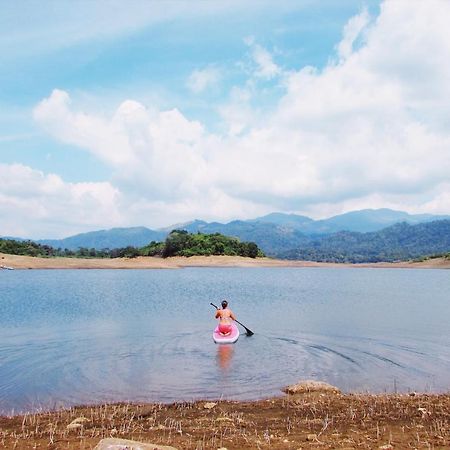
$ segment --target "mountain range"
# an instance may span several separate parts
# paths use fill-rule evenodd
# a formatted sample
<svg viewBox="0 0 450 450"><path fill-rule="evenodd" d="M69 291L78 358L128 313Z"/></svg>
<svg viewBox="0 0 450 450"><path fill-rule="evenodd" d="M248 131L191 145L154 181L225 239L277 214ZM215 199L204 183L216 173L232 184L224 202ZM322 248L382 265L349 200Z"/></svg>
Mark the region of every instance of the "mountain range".
<svg viewBox="0 0 450 450"><path fill-rule="evenodd" d="M338 254L351 247L350 242L358 241L363 247L364 235L373 244L378 241L371 233L376 233L398 224L413 226L438 221L446 222L450 217L427 214L412 215L405 212L388 209L365 209L331 217L327 219L315 220L308 217L294 214L275 213L249 220L236 220L226 223L197 220L160 229L154 230L144 227L116 228L79 234L62 239L48 239L35 241L57 248L75 250L81 247L98 249L111 248L119 248L129 246L142 247L152 241L162 241L172 229L183 229L193 233L221 233L225 235L237 237L244 241L254 241L267 255L287 258L316 259L328 254L332 261L336 258L334 251ZM399 229L395 228L387 233L396 233ZM416 230L421 233L426 232L425 228ZM444 249L439 251L450 251L444 244ZM339 247L339 241L344 247ZM376 248L382 248L377 243Z"/></svg>
<svg viewBox="0 0 450 450"><path fill-rule="evenodd" d="M282 259L287 259L330 262L347 262L354 263L392 261L408 260L422 257L426 255L445 255L450 258L450 220L439 220L430 222L411 225L404 222L396 224L378 231L364 233L343 231L327 235L305 237L301 245L287 251L281 251L275 255Z"/></svg>

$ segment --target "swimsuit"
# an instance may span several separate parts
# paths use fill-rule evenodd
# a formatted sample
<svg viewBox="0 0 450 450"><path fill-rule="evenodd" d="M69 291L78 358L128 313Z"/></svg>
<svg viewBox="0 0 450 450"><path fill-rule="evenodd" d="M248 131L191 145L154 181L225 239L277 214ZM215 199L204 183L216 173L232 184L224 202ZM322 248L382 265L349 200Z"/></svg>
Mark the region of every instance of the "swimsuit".
<svg viewBox="0 0 450 450"><path fill-rule="evenodd" d="M219 323L219 324L218 328L220 333L224 335L230 334L232 331L232 325L230 324L223 323Z"/></svg>

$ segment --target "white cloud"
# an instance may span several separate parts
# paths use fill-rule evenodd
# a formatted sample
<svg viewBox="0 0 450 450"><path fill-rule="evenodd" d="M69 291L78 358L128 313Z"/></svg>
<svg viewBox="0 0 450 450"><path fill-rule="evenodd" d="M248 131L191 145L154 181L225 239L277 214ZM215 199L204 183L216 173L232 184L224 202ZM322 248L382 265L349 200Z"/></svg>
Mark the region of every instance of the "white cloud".
<svg viewBox="0 0 450 450"><path fill-rule="evenodd" d="M206 162L203 154L206 145L212 145L213 137L204 136L203 126L199 122L187 120L177 109L159 112L151 112L139 103L131 100L124 101L111 117L100 117L82 112L72 112L69 94L63 91L55 90L50 97L44 100L35 108L34 115L36 121L53 136L62 141L79 147L91 153L112 168L114 181L127 191L137 191L141 189L147 198L178 198L195 194L208 180Z"/></svg>
<svg viewBox="0 0 450 450"><path fill-rule="evenodd" d="M219 82L220 78L220 71L215 67L206 67L208 68L194 70L190 75L187 81L187 87L193 92L197 94L201 93L207 89L215 86Z"/></svg>
<svg viewBox="0 0 450 450"><path fill-rule="evenodd" d="M235 136L240 134L254 123L258 113L251 108L251 100L252 94L248 88L242 88L234 86L231 90L229 100L217 108L226 125L226 127L230 136Z"/></svg>
<svg viewBox="0 0 450 450"><path fill-rule="evenodd" d="M260 45L256 43L254 37L248 37L243 40L250 47L251 53L251 57L256 67L254 74L257 78L260 78L266 80L274 79L273 78L282 74L282 70L273 60L272 54L266 49Z"/></svg>
<svg viewBox="0 0 450 450"><path fill-rule="evenodd" d="M73 110L67 92L55 91L35 108L36 121L56 138L83 148L111 166L114 172L112 182L126 196L133 218L143 211L159 225L195 217L225 219L238 216L243 217L278 209L310 213L316 216L344 211L348 208L389 206L416 212L449 213L450 133L447 126L450 115L450 39L445 18L450 16L450 3L438 1L420 2L394 0L383 3L379 17L369 25L366 11L350 20L337 47L339 57L322 70L308 67L282 74L285 91L274 108L256 116L250 107L248 86L234 89L229 104L220 106L222 115L229 123L229 132L223 135L209 133L201 123L189 120L178 110L152 111L135 101L127 100L108 118ZM257 76L268 79L281 74L281 70L264 49L249 41L257 67ZM363 29L365 39L355 48L354 43ZM244 106L242 115L238 115L239 106Z"/></svg>
<svg viewBox="0 0 450 450"><path fill-rule="evenodd" d="M119 191L108 182L90 183L67 183L55 174L45 174L41 172L20 164L0 164L0 201L1 235L38 238L61 237L67 234L104 227L106 217L109 225L113 226L122 223L120 208L121 197Z"/></svg>
<svg viewBox="0 0 450 450"><path fill-rule="evenodd" d="M352 54L353 50L353 45L356 40L360 35L363 30L369 23L370 17L366 8L365 7L360 14L353 17L348 21L344 28L343 37L341 41L337 47L338 55L342 61Z"/></svg>

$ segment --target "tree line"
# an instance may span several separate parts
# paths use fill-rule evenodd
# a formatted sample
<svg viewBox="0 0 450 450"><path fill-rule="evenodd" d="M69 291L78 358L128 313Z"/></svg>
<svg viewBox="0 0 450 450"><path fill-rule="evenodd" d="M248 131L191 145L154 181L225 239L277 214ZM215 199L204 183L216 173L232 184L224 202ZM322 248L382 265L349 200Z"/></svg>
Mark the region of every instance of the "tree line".
<svg viewBox="0 0 450 450"><path fill-rule="evenodd" d="M184 230L173 230L162 243L154 241L141 248L130 246L111 249L106 248L101 250L81 247L76 250L57 248L47 245L40 244L30 240L20 241L9 239L0 239L0 253L38 257L61 257L84 258L132 258L140 256L158 256L164 258L174 256L184 256L188 257L199 255L207 256L212 255L218 255L241 256L254 258L265 256L254 242L242 242L236 238L226 236L219 233L209 234L198 233L193 235Z"/></svg>

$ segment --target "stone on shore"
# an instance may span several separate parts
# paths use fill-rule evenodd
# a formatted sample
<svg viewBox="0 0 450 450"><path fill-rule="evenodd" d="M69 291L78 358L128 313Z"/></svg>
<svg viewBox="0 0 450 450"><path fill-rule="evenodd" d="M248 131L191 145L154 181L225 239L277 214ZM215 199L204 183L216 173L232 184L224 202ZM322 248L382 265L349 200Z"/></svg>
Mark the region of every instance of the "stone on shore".
<svg viewBox="0 0 450 450"><path fill-rule="evenodd" d="M69 430L83 428L83 426L84 422L88 422L90 420L84 417L79 417L75 419L69 424L68 424L66 428Z"/></svg>
<svg viewBox="0 0 450 450"><path fill-rule="evenodd" d="M206 402L205 404L204 402L203 408L206 409L210 409L214 408L217 404L216 402Z"/></svg>
<svg viewBox="0 0 450 450"><path fill-rule="evenodd" d="M100 441L94 449L95 450L177 450L175 447L149 443L145 443L141 442L124 439L114 438L105 438Z"/></svg>
<svg viewBox="0 0 450 450"><path fill-rule="evenodd" d="M282 389L284 393L291 394L302 394L314 392L317 393L325 393L340 394L341 392L339 389L327 383L319 381L309 380L305 380L292 385L287 386Z"/></svg>

